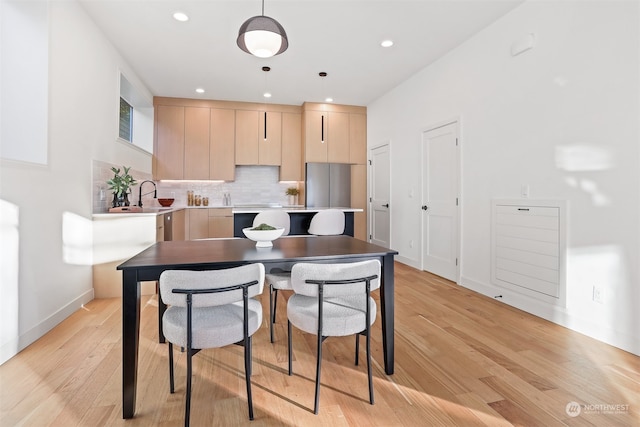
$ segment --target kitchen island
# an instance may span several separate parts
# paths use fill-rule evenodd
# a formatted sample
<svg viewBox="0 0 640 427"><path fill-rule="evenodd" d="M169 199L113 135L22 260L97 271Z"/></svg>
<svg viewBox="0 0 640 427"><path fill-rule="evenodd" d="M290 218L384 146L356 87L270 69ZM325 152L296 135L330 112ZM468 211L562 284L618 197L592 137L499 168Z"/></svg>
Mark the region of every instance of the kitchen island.
<svg viewBox="0 0 640 427"><path fill-rule="evenodd" d="M291 222L289 235L308 235L309 226L312 218L318 211L329 209L329 208L286 207L276 209L281 209L289 214ZM234 223L234 237L245 237L241 229L253 226L253 220L258 213L273 208L253 207L233 207ZM331 208L342 210L345 214L345 230L343 234L354 237L354 212L362 212L362 209L352 208Z"/></svg>

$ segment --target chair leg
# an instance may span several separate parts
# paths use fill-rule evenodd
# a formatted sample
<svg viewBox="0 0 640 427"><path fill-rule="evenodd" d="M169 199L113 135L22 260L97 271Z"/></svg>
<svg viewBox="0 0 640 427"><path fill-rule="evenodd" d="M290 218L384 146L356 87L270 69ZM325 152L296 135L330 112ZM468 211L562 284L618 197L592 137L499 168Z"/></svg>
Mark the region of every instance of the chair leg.
<svg viewBox="0 0 640 427"><path fill-rule="evenodd" d="M186 394L185 417L185 427L189 427L190 413L191 396L192 376L192 352L187 348L187 367L186 390Z"/></svg>
<svg viewBox="0 0 640 427"><path fill-rule="evenodd" d="M358 366L359 364L359 335L361 334L357 333L355 335L355 365Z"/></svg>
<svg viewBox="0 0 640 427"><path fill-rule="evenodd" d="M269 317L270 335L270 342L272 343L274 342L273 325L275 323L277 299L278 294L278 290L273 288L273 284L270 284L270 313Z"/></svg>
<svg viewBox="0 0 640 427"><path fill-rule="evenodd" d="M291 376L292 374L292 330L291 323L292 322L288 321L288 375Z"/></svg>
<svg viewBox="0 0 640 427"><path fill-rule="evenodd" d="M371 364L370 347L370 327L367 327L366 332L366 348L367 366L368 374L369 390L369 394L370 404L374 405L374 399L373 384Z"/></svg>
<svg viewBox="0 0 640 427"><path fill-rule="evenodd" d="M173 345L170 341L168 344L169 358L169 365L170 387L170 393L174 393L175 389L174 380L174 373L173 352Z"/></svg>
<svg viewBox="0 0 640 427"><path fill-rule="evenodd" d="M315 397L314 410L314 414L318 415L319 405L320 382L321 374L322 347L322 336L318 334L317 347L317 361L316 380Z"/></svg>
<svg viewBox="0 0 640 427"><path fill-rule="evenodd" d="M252 399L251 386L251 369L252 349L251 351L252 343L252 339L249 335L246 342L244 347L245 369L246 386L247 390L247 395L249 415L249 419L252 420L254 419Z"/></svg>

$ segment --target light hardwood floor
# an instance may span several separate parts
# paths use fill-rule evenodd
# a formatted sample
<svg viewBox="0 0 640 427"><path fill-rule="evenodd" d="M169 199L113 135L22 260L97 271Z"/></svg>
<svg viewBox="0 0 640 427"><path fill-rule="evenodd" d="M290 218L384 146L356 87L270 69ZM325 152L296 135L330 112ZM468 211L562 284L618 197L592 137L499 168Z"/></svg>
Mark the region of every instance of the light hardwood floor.
<svg viewBox="0 0 640 427"><path fill-rule="evenodd" d="M248 422L241 347L203 351L194 357L192 425L311 426L556 426L640 426L640 358L465 289L433 275L396 263L396 368L393 376L383 374L379 318L375 323L373 342L375 405L369 405L364 354L358 367L353 365L353 337L328 339L325 343L319 416L312 413L315 364L315 337L294 332L294 377L287 376L285 301L280 299L275 344L269 343L267 317L254 339L253 386L255 421ZM169 394L167 347L157 342L157 302L154 296L143 299L136 414L134 420L121 420L121 299L96 299L29 347L0 367L0 426L34 426L178 426L183 424L185 356L177 356L176 394ZM580 414L572 418L566 411L570 401L584 405ZM268 294L261 296L267 314Z"/></svg>

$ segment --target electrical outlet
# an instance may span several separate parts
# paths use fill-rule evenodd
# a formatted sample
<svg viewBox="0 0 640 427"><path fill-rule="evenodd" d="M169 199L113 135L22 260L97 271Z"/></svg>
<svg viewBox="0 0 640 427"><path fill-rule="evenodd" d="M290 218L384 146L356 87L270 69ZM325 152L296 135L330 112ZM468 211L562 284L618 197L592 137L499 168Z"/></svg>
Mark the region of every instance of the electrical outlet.
<svg viewBox="0 0 640 427"><path fill-rule="evenodd" d="M593 293L592 298L594 302L598 303L603 304L604 300L604 293L603 289L597 286L593 286Z"/></svg>
<svg viewBox="0 0 640 427"><path fill-rule="evenodd" d="M412 248L413 248L413 240L410 240L409 243L409 247Z"/></svg>

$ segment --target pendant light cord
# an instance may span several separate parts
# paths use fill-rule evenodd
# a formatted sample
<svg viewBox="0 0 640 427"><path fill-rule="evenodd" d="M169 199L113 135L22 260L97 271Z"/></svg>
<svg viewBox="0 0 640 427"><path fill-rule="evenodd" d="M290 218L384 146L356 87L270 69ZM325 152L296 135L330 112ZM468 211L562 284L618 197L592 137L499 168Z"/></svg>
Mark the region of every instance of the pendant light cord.
<svg viewBox="0 0 640 427"><path fill-rule="evenodd" d="M262 16L264 16L264 0L262 0Z"/></svg>

